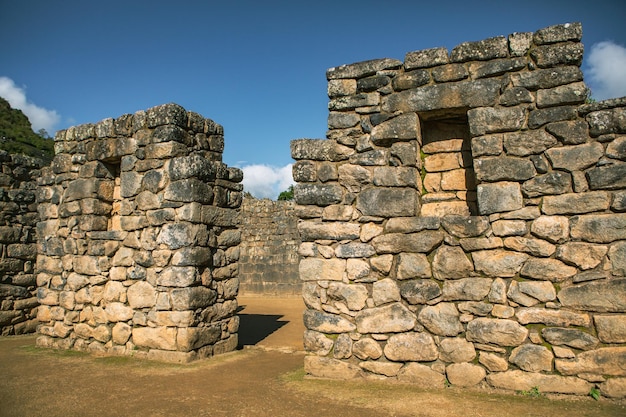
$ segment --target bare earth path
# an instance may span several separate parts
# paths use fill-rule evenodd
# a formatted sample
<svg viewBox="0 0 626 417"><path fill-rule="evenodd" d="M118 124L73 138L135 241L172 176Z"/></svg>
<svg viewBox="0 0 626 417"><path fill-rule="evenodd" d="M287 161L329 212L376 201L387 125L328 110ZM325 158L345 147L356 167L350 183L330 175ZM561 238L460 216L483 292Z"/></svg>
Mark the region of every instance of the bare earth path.
<svg viewBox="0 0 626 417"><path fill-rule="evenodd" d="M33 348L35 336L0 338L0 416L303 416L358 417L379 416L546 416L557 417L590 416L626 416L626 405L622 402L603 400L596 402L590 399L549 399L456 390L429 391L398 385L302 379L302 303L300 299L242 298L240 339L245 348L233 353L187 365L172 365L127 358L96 357L74 352L60 352Z"/></svg>

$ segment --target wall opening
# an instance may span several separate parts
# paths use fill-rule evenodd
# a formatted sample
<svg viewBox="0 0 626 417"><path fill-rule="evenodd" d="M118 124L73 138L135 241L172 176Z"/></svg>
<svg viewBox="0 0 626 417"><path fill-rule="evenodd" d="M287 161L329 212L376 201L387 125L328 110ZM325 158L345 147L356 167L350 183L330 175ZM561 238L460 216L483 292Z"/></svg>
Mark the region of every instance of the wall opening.
<svg viewBox="0 0 626 417"><path fill-rule="evenodd" d="M109 172L110 176L114 182L113 197L111 212L108 219L108 224L107 231L121 231L121 216L120 216L122 200L121 193L121 179L120 175L121 169L121 163L118 159L113 161L103 162L103 164Z"/></svg>
<svg viewBox="0 0 626 417"><path fill-rule="evenodd" d="M421 132L422 188L422 204L421 215L441 217L449 214L466 215L477 215L476 184L470 145L470 133L466 110L457 110L450 113L420 115Z"/></svg>

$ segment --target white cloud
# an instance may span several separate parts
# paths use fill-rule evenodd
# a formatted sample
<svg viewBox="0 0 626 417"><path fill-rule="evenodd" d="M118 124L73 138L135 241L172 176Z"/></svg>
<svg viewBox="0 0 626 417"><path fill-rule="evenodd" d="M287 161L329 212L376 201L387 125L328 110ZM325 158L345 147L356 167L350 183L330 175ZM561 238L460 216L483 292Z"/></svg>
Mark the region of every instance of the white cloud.
<svg viewBox="0 0 626 417"><path fill-rule="evenodd" d="M626 48L610 41L605 41L592 45L588 59L589 83L592 90L593 99L601 100L626 96Z"/></svg>
<svg viewBox="0 0 626 417"><path fill-rule="evenodd" d="M282 167L277 167L260 164L254 164L242 167L244 178L242 182L244 186L244 190L250 193L257 198L265 198L276 199L281 192L287 190L290 185L294 184L292 177L292 163Z"/></svg>
<svg viewBox="0 0 626 417"><path fill-rule="evenodd" d="M26 115L31 123L33 130L36 132L41 129L45 129L50 135L54 135L56 127L60 120L60 116L56 111L43 108L36 105L28 101L24 89L17 87L12 79L5 77L0 77L0 96L9 102L12 108L19 109Z"/></svg>

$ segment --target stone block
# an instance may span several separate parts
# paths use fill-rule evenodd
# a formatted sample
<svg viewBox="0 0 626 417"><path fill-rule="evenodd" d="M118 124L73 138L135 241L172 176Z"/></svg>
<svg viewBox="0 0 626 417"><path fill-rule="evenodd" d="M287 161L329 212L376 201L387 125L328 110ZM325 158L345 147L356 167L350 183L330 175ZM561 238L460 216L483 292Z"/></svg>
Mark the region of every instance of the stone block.
<svg viewBox="0 0 626 417"><path fill-rule="evenodd" d="M217 298L217 294L214 290L201 286L196 287L176 288L170 291L170 301L173 311L181 311L194 310L198 308L205 308L211 306Z"/></svg>
<svg viewBox="0 0 626 417"><path fill-rule="evenodd" d="M519 346L525 341L528 334L528 330L513 320L501 319L478 318L468 323L466 337L468 341L489 344L495 344L499 346Z"/></svg>
<svg viewBox="0 0 626 417"><path fill-rule="evenodd" d="M512 82L515 87L522 87L530 90L547 89L584 80L582 72L578 66L563 66L561 67L546 69L537 69L533 71L521 72L511 75Z"/></svg>
<svg viewBox="0 0 626 417"><path fill-rule="evenodd" d="M584 144L547 149L546 153L554 169L562 169L568 171L576 171L583 170L597 163L604 154L604 147L598 141Z"/></svg>
<svg viewBox="0 0 626 417"><path fill-rule="evenodd" d="M344 302L349 309L355 311L360 311L365 307L368 296L367 288L363 285L357 284L347 284L336 282L330 282L326 292L328 297L333 300L338 300Z"/></svg>
<svg viewBox="0 0 626 417"><path fill-rule="evenodd" d="M460 247L443 245L438 248L435 252L432 263L432 268L433 274L436 279L442 280L463 278L470 275L474 269L472 263Z"/></svg>
<svg viewBox="0 0 626 417"><path fill-rule="evenodd" d="M455 337L453 338L445 338L441 340L439 347L439 359L445 362L461 363L472 361L476 356L476 352L473 344L469 342L463 337Z"/></svg>
<svg viewBox="0 0 626 417"><path fill-rule="evenodd" d="M304 324L307 329L316 331L322 333L328 333L335 334L353 331L356 327L355 324L338 315L322 312L315 310L307 309L304 313Z"/></svg>
<svg viewBox="0 0 626 417"><path fill-rule="evenodd" d="M371 135L371 139L374 144L377 145L389 144L396 141L411 140L415 140L417 137L417 131L419 123L416 113L409 113L395 117L375 126L372 130Z"/></svg>
<svg viewBox="0 0 626 417"><path fill-rule="evenodd" d="M425 230L420 232L407 234L397 233L390 233L375 237L372 241L373 246L378 254L407 252L428 253L438 246L442 242L444 237L442 231L429 230Z"/></svg>
<svg viewBox="0 0 626 417"><path fill-rule="evenodd" d="M405 55L404 66L405 70L408 70L416 68L423 68L432 67L448 63L448 50L442 46L438 48L432 48L418 51L410 52Z"/></svg>
<svg viewBox="0 0 626 417"><path fill-rule="evenodd" d="M598 245L581 242L570 242L558 247L556 254L557 258L569 264L572 264L583 270L587 270L592 269L599 265L602 260L607 253L607 247L602 245Z"/></svg>
<svg viewBox="0 0 626 417"><path fill-rule="evenodd" d="M435 388L443 388L445 384L446 380L445 376L425 365L413 362L409 362L398 372L397 377L398 381L405 383L409 383L416 386L430 389Z"/></svg>
<svg viewBox="0 0 626 417"><path fill-rule="evenodd" d="M626 239L626 214L618 213L620 214L594 214L575 216L571 218L571 238L594 243L610 243L617 240L622 240Z"/></svg>
<svg viewBox="0 0 626 417"><path fill-rule="evenodd" d="M519 58L514 58L496 59L485 62L473 62L469 64L469 71L472 76L472 79L477 79L505 74L505 73L517 71L526 67L528 61L524 56Z"/></svg>
<svg viewBox="0 0 626 417"><path fill-rule="evenodd" d="M438 351L432 336L427 333L404 333L393 335L389 338L384 348L384 354L386 358L392 361L406 362L409 361L415 362L422 361L432 361L438 359Z"/></svg>
<svg viewBox="0 0 626 417"><path fill-rule="evenodd" d="M515 131L521 129L524 123L526 116L525 110L520 107L504 107L500 108L488 107L480 107L468 110L468 120L472 136L479 136L491 133L506 132Z"/></svg>
<svg viewBox="0 0 626 417"><path fill-rule="evenodd" d="M326 73L327 78L328 80L348 78L361 78L367 76L373 75L382 70L399 68L402 64L402 62L394 59L385 58L383 59L377 59L329 68Z"/></svg>
<svg viewBox="0 0 626 417"><path fill-rule="evenodd" d="M466 300L481 301L489 294L491 287L492 279L488 278L464 278L453 281L445 281L443 285L443 299L447 301L458 300Z"/></svg>
<svg viewBox="0 0 626 417"><path fill-rule="evenodd" d="M570 234L570 223L568 218L564 216L541 216L534 220L531 226L531 233L536 236L552 243L561 243L567 240Z"/></svg>
<svg viewBox="0 0 626 417"><path fill-rule="evenodd" d="M400 295L410 304L425 304L429 301L438 297L442 294L442 290L435 281L427 279L420 279L416 280L409 280L400 284Z"/></svg>
<svg viewBox="0 0 626 417"><path fill-rule="evenodd" d="M508 155L522 157L541 153L555 146L558 142L553 136L541 129L542 130L533 130L518 132L505 133L503 136L503 145Z"/></svg>
<svg viewBox="0 0 626 417"><path fill-rule="evenodd" d="M363 376L363 371L358 366L341 360L317 356L305 356L304 361L304 369L306 373L315 377L331 379L339 379L343 380L350 379L354 379Z"/></svg>
<svg viewBox="0 0 626 417"><path fill-rule="evenodd" d="M319 280L342 281L346 271L346 259L337 259L305 258L300 261L299 268L299 276L302 281L314 281Z"/></svg>
<svg viewBox="0 0 626 417"><path fill-rule="evenodd" d="M485 369L481 366L468 363L455 363L457 364L452 364L446 367L446 373L448 381L454 386L469 387L477 385L485 379L486 375Z"/></svg>
<svg viewBox="0 0 626 417"><path fill-rule="evenodd" d="M475 60L481 61L507 57L508 53L508 43L506 37L500 36L479 41L462 43L451 50L450 58L451 62L463 62Z"/></svg>
<svg viewBox="0 0 626 417"><path fill-rule="evenodd" d="M398 75L392 79L392 87L394 91L400 91L417 88L427 84L431 81L430 73L426 70L420 69L405 72Z"/></svg>
<svg viewBox="0 0 626 417"><path fill-rule="evenodd" d="M212 345L221 339L221 328L219 324L214 324L203 327L185 327L179 328L176 337L176 346L178 351L187 352L201 348L208 345Z"/></svg>
<svg viewBox="0 0 626 417"><path fill-rule="evenodd" d="M172 351L177 349L176 339L177 337L177 329L173 327L133 327L132 332L132 343L138 347L151 348Z"/></svg>
<svg viewBox="0 0 626 417"><path fill-rule="evenodd" d="M431 332L436 335L441 336L455 336L463 331L463 326L459 319L459 313L454 303L440 303L436 305L423 307L418 316L418 321Z"/></svg>
<svg viewBox="0 0 626 417"><path fill-rule="evenodd" d="M561 43L544 45L540 45L530 51L530 55L536 63L539 68L548 68L566 65L571 65L580 66L582 62L584 49L582 44L578 43L569 42L567 43Z"/></svg>
<svg viewBox="0 0 626 417"><path fill-rule="evenodd" d="M164 195L164 199L167 200L177 202L196 202L204 204L210 204L213 199L213 190L208 184L195 178L190 178L172 182L165 188Z"/></svg>
<svg viewBox="0 0 626 417"><path fill-rule="evenodd" d="M302 205L316 205L322 207L342 202L343 197L343 192L342 187L337 184L298 184L294 189L294 198L297 204Z"/></svg>
<svg viewBox="0 0 626 417"><path fill-rule="evenodd" d="M528 127L531 129L536 129L546 124L563 121L576 120L578 116L576 106L557 106L559 107L554 107L532 110L529 115L528 120Z"/></svg>
<svg viewBox="0 0 626 417"><path fill-rule="evenodd" d="M593 190L617 190L626 188L626 164L616 164L597 167L591 169L586 172L586 175L589 183L589 187Z"/></svg>
<svg viewBox="0 0 626 417"><path fill-rule="evenodd" d="M556 375L549 375L518 370L511 370L511 371L491 373L487 377L487 381L492 387L517 391L528 391L535 387L541 392L548 393L556 393L582 395L588 395L589 392L593 385L579 378L573 377L567 377Z"/></svg>
<svg viewBox="0 0 626 417"><path fill-rule="evenodd" d="M606 281L586 283L563 288L557 296L563 307L579 310L597 312L626 312L626 297L623 296L626 294L626 279L615 279Z"/></svg>
<svg viewBox="0 0 626 417"><path fill-rule="evenodd" d="M586 350L594 349L598 345L599 340L590 334L577 329L554 327L542 329L542 335L545 340L552 345L565 346L577 349Z"/></svg>
<svg viewBox="0 0 626 417"><path fill-rule="evenodd" d="M520 209L523 205L523 200L521 190L519 183L513 182L497 182L499 183L479 184L477 188L477 193L478 205L480 214L485 215L501 212L511 211Z"/></svg>
<svg viewBox="0 0 626 417"><path fill-rule="evenodd" d="M555 359L555 369L563 375L577 375L583 373L617 376L626 376L626 347L621 346L617 347L604 347L579 353L574 360L562 359Z"/></svg>
<svg viewBox="0 0 626 417"><path fill-rule="evenodd" d="M489 276L498 277L513 277L518 273L528 258L528 254L496 249L494 250L488 250L473 252L472 256L476 270Z"/></svg>
<svg viewBox="0 0 626 417"><path fill-rule="evenodd" d="M384 306L366 309L359 312L355 318L357 331L362 334L373 333L405 332L414 328L417 322L415 315L400 303L395 303Z"/></svg>
<svg viewBox="0 0 626 417"><path fill-rule="evenodd" d="M556 259L544 258L530 258L520 270L520 275L527 278L541 280L548 280L552 282L561 282L573 276L577 273L577 269L562 262Z"/></svg>

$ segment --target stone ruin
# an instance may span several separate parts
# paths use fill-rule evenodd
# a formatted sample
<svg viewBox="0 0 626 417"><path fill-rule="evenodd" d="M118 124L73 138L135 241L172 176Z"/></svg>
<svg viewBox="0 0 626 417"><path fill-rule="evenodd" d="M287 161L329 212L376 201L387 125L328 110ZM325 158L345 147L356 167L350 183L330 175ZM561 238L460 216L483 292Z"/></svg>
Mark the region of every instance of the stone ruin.
<svg viewBox="0 0 626 417"><path fill-rule="evenodd" d="M412 383L431 388L451 386L489 386L497 388L587 395L596 385L604 396L626 397L626 98L587 104L588 91L579 68L583 57L582 26L577 23L460 44L449 53L444 47L406 53L405 60L380 59L331 68L327 71L329 103L328 131L326 140L304 139L291 141L299 231L302 239L300 269L305 305L305 371L314 377L381 379Z"/></svg>
<svg viewBox="0 0 626 417"><path fill-rule="evenodd" d="M295 205L261 201L242 202L242 172L221 162L224 140L222 126L173 104L60 131L55 138L56 157L49 168L22 156L0 154L1 335L32 332L39 322L37 345L184 362L236 349L238 285L251 294L293 292L297 264L305 303L305 372L316 377L381 379L441 388L447 384L587 395L594 386L608 397L626 397L626 98L587 104L588 92L579 68L583 53L581 24L568 24L462 44L451 50L437 48L407 53L405 60L381 59L328 69L329 116L327 140L293 140Z"/></svg>
<svg viewBox="0 0 626 417"><path fill-rule="evenodd" d="M241 234L237 227L239 206L242 200L242 171L222 164L223 128L219 125L172 103L113 119L79 126L58 132L55 138L55 157L50 167L42 170L39 180L39 255L37 259L38 311L38 346L82 350L182 362L230 351L237 347L237 264Z"/></svg>

